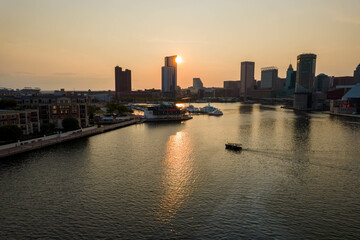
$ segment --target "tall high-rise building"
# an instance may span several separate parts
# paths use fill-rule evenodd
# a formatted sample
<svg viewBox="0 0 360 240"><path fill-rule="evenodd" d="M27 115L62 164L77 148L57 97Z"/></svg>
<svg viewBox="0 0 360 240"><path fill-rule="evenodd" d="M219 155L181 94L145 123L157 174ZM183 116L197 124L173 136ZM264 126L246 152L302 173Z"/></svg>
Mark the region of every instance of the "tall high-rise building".
<svg viewBox="0 0 360 240"><path fill-rule="evenodd" d="M270 89L274 90L277 89L278 77L278 69L275 67L267 67L261 69L261 88Z"/></svg>
<svg viewBox="0 0 360 240"><path fill-rule="evenodd" d="M121 93L130 92L131 90L131 71L127 69L123 71L121 67L117 66L115 68L115 91L117 100L120 96L121 98Z"/></svg>
<svg viewBox="0 0 360 240"><path fill-rule="evenodd" d="M360 83L360 63L355 70L354 73L354 79L355 83Z"/></svg>
<svg viewBox="0 0 360 240"><path fill-rule="evenodd" d="M177 68L176 57L178 56L174 55L176 56L171 56L165 57L165 64L162 68L162 95L165 97L174 98L176 97L177 77Z"/></svg>
<svg viewBox="0 0 360 240"><path fill-rule="evenodd" d="M296 82L294 98L294 109L312 109L312 94L314 90L315 77L316 63L316 54L302 54L297 57L297 65Z"/></svg>
<svg viewBox="0 0 360 240"><path fill-rule="evenodd" d="M290 64L287 70L286 79L285 89L287 90L291 90L295 89L296 79L296 71L293 70L292 64Z"/></svg>
<svg viewBox="0 0 360 240"><path fill-rule="evenodd" d="M203 87L203 84L200 78L193 78L193 88L197 90L200 89L204 88Z"/></svg>
<svg viewBox="0 0 360 240"><path fill-rule="evenodd" d="M243 61L245 62L241 62L241 71L240 75L241 85L240 93L242 97L246 100L246 99L248 95L248 90L250 89L254 89L255 80L254 79L254 75L255 63L253 62L247 61Z"/></svg>

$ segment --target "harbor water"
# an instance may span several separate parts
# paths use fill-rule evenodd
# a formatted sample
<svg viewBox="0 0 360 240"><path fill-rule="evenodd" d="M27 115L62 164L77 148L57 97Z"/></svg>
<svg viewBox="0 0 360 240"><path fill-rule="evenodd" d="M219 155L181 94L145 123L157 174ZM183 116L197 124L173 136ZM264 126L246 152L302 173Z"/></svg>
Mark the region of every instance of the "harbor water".
<svg viewBox="0 0 360 240"><path fill-rule="evenodd" d="M84 139L77 140L0 160L0 239L27 239L31 238L72 239L273 239L360 239L360 122L349 118L342 118L320 113L299 113L276 106L268 106L257 104L225 103L212 103L223 111L223 116L194 115L192 120L179 123L147 123L134 125ZM238 152L224 149L226 142L242 143L244 151ZM196 107L206 105L193 103Z"/></svg>

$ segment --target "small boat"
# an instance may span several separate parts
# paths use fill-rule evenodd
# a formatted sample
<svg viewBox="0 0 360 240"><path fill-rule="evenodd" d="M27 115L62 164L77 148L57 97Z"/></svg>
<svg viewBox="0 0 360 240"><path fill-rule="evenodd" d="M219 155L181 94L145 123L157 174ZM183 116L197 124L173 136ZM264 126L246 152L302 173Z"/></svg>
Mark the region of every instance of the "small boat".
<svg viewBox="0 0 360 240"><path fill-rule="evenodd" d="M210 105L210 103L208 103L208 105L202 108L200 108L201 112L204 113L209 113L214 111L218 109Z"/></svg>
<svg viewBox="0 0 360 240"><path fill-rule="evenodd" d="M200 113L200 109L196 107L192 106L194 105L188 105L190 106L185 109L190 113L195 114L196 113Z"/></svg>
<svg viewBox="0 0 360 240"><path fill-rule="evenodd" d="M240 151L242 150L242 146L241 144L233 143L227 143L225 144L226 148L227 149L236 151Z"/></svg>
<svg viewBox="0 0 360 240"><path fill-rule="evenodd" d="M223 115L223 112L218 109L217 109L214 111L209 113L209 115L215 116L219 116Z"/></svg>

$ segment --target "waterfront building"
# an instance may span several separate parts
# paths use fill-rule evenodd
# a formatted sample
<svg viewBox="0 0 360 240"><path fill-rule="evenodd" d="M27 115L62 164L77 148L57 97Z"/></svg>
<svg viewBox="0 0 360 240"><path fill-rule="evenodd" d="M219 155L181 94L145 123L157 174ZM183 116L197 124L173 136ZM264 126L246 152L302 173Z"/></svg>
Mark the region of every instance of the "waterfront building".
<svg viewBox="0 0 360 240"><path fill-rule="evenodd" d="M259 88L261 89L255 89L249 90L249 95L250 95L252 99L257 99L272 98L276 98L276 90L268 89L263 89Z"/></svg>
<svg viewBox="0 0 360 240"><path fill-rule="evenodd" d="M294 108L301 110L307 110L312 109L312 95L314 88L315 73L316 65L316 54L302 54L297 57L297 63L296 82L294 98Z"/></svg>
<svg viewBox="0 0 360 240"><path fill-rule="evenodd" d="M186 109L184 108L180 108L175 105L171 103L162 103L162 104L150 107L145 108L144 111L144 116L147 122L148 121L176 121L180 121L192 119L187 115L186 114Z"/></svg>
<svg viewBox="0 0 360 240"><path fill-rule="evenodd" d="M295 88L296 80L296 71L293 70L292 64L290 64L287 70L286 76L286 80L285 89L288 93L291 92L293 92L290 94L293 94Z"/></svg>
<svg viewBox="0 0 360 240"><path fill-rule="evenodd" d="M356 83L355 78L351 76L342 76L340 77L334 77L332 81L332 87L335 88L338 86L351 85L355 85Z"/></svg>
<svg viewBox="0 0 360 240"><path fill-rule="evenodd" d="M260 89L261 87L261 81L257 81L255 80L254 88L256 89Z"/></svg>
<svg viewBox="0 0 360 240"><path fill-rule="evenodd" d="M240 95L240 83L241 85L240 81L224 81L223 84L224 89L228 89L231 90L231 97L239 97Z"/></svg>
<svg viewBox="0 0 360 240"><path fill-rule="evenodd" d="M281 90L285 88L286 82L286 78L282 78L278 77L276 85L276 90Z"/></svg>
<svg viewBox="0 0 360 240"><path fill-rule="evenodd" d="M314 91L321 92L327 92L330 87L330 82L331 78L327 75L322 73L315 78L315 87Z"/></svg>
<svg viewBox="0 0 360 240"><path fill-rule="evenodd" d="M254 77L255 63L250 61L243 61L245 62L241 62L241 70L240 77L241 83L240 94L246 101L246 99L248 96L249 89L254 89L255 81Z"/></svg>
<svg viewBox="0 0 360 240"><path fill-rule="evenodd" d="M356 83L360 83L360 63L355 70L354 73L354 79Z"/></svg>
<svg viewBox="0 0 360 240"><path fill-rule="evenodd" d="M278 75L278 69L275 67L266 67L261 69L261 88L264 89L270 89L274 90L277 89Z"/></svg>
<svg viewBox="0 0 360 240"><path fill-rule="evenodd" d="M340 99L342 100L331 100L330 107L330 111L334 113L347 114L351 114L351 115L360 113L360 83L359 83L355 85Z"/></svg>
<svg viewBox="0 0 360 240"><path fill-rule="evenodd" d="M203 84L200 78L193 78L193 88L197 90L201 89L203 88Z"/></svg>
<svg viewBox="0 0 360 240"><path fill-rule="evenodd" d="M72 117L77 119L81 127L87 127L89 123L88 120L88 114L87 110L88 104L88 96L66 96L44 95L40 95L36 96L23 96L10 98L15 100L18 105L26 107L27 106L36 106L39 112L40 124L49 123L55 124L57 128L62 128L62 120L68 117Z"/></svg>
<svg viewBox="0 0 360 240"><path fill-rule="evenodd" d="M24 135L32 134L40 132L40 124L39 113L38 109L28 109L24 110L0 110L0 126L7 125L17 125L22 130Z"/></svg>
<svg viewBox="0 0 360 240"><path fill-rule="evenodd" d="M146 89L144 90L140 90L127 92L125 93L121 93L121 97L123 98L132 99L137 99L139 98L144 99L161 98L161 90L157 89Z"/></svg>
<svg viewBox="0 0 360 240"><path fill-rule="evenodd" d="M236 81L224 81L223 83L223 87L226 89L240 89L240 81L236 80L238 81L234 80Z"/></svg>
<svg viewBox="0 0 360 240"><path fill-rule="evenodd" d="M116 98L118 99L120 98L122 93L130 92L131 90L131 71L127 69L123 71L121 67L117 66L115 68L115 90Z"/></svg>
<svg viewBox="0 0 360 240"><path fill-rule="evenodd" d="M176 56L171 56L165 57L165 64L162 68L162 93L163 97L172 98L176 98L177 77L177 65L176 60L177 56L175 55Z"/></svg>

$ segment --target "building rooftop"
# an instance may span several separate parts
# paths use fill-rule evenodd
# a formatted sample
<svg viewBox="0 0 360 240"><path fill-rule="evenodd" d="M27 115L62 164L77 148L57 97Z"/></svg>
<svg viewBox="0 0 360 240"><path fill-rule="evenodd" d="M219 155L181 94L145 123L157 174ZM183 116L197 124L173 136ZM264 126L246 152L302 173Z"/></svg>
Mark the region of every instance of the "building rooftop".
<svg viewBox="0 0 360 240"><path fill-rule="evenodd" d="M267 67L261 68L261 71L275 70L278 70L278 68L274 66L271 66Z"/></svg>
<svg viewBox="0 0 360 240"><path fill-rule="evenodd" d="M360 84L356 84L353 88L346 93L342 98L342 100L348 100L350 98L360 98Z"/></svg>

